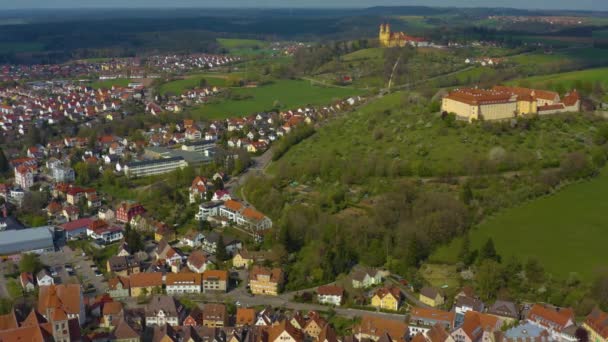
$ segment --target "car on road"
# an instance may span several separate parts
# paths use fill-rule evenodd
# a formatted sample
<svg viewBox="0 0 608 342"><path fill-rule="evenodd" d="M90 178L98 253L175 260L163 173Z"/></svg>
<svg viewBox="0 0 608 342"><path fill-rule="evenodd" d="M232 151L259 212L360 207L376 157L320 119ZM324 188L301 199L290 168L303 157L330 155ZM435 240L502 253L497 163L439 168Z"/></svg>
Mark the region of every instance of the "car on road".
<svg viewBox="0 0 608 342"><path fill-rule="evenodd" d="M101 271L96 270L95 271L95 276L100 277L104 275L100 272Z"/></svg>

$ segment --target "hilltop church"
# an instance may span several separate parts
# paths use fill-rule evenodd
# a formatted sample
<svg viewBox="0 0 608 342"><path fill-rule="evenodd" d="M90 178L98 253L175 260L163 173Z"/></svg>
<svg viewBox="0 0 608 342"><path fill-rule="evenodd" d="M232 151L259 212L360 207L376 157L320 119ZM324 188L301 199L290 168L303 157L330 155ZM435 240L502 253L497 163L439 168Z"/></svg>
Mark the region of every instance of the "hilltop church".
<svg viewBox="0 0 608 342"><path fill-rule="evenodd" d="M381 47L403 47L407 45L415 46L420 47L429 45L429 43L424 40L424 38L409 36L403 32L391 32L390 24L380 24L379 41Z"/></svg>

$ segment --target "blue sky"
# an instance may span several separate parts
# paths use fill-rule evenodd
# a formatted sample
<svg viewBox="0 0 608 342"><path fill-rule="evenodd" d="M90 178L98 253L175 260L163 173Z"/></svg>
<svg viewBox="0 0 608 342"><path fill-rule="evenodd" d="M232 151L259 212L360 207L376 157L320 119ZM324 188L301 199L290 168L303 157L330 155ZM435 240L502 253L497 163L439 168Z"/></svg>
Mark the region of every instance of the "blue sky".
<svg viewBox="0 0 608 342"><path fill-rule="evenodd" d="M63 8L120 8L165 7L173 8L186 7L303 7L365 7L381 5L416 5L470 7L501 7L535 9L569 9L592 10L608 10L608 0L511 0L507 1L503 0L367 0L214 0L86 0L0 0L0 9Z"/></svg>

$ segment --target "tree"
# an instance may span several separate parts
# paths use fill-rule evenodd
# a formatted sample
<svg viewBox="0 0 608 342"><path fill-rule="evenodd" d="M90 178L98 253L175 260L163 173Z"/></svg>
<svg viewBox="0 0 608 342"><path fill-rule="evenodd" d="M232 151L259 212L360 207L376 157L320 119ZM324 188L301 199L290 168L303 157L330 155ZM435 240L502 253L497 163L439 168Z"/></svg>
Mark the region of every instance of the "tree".
<svg viewBox="0 0 608 342"><path fill-rule="evenodd" d="M216 256L217 260L222 262L228 259L228 255L227 254L225 245L224 240L222 235L220 235L220 237L217 243L216 254Z"/></svg>
<svg viewBox="0 0 608 342"><path fill-rule="evenodd" d="M125 242L127 243L131 253L142 251L144 248L144 243L141 234L140 234L132 229L129 223L127 223L125 227Z"/></svg>
<svg viewBox="0 0 608 342"><path fill-rule="evenodd" d="M471 202L473 198L473 193L470 184L466 183L463 187L461 196L462 200L466 205L470 205Z"/></svg>
<svg viewBox="0 0 608 342"><path fill-rule="evenodd" d="M502 269L501 265L493 259L484 259L481 263L477 270L475 277L475 283L476 283L478 292L481 298L486 301L494 299L496 295L504 283Z"/></svg>
<svg viewBox="0 0 608 342"><path fill-rule="evenodd" d="M12 279L11 279L7 281L6 287L8 292L11 298L16 299L17 299L23 296L24 294L23 290L21 286L16 280Z"/></svg>
<svg viewBox="0 0 608 342"><path fill-rule="evenodd" d="M13 308L13 302L8 298L0 298L0 314L3 315L8 314Z"/></svg>
<svg viewBox="0 0 608 342"><path fill-rule="evenodd" d="M27 253L29 254L23 254L21 259L19 263L19 268L20 272L28 272L34 274L35 274L41 270L44 266L42 263L35 254L31 254Z"/></svg>
<svg viewBox="0 0 608 342"><path fill-rule="evenodd" d="M608 270L605 270L599 274L594 280L591 289L591 293L594 298L598 303L600 307L604 310L608 310Z"/></svg>
<svg viewBox="0 0 608 342"><path fill-rule="evenodd" d="M497 254L492 238L488 238L488 239L484 245L481 249L479 255L479 260L482 261L487 259L492 260L496 260L494 261L499 262L501 261L501 257Z"/></svg>
<svg viewBox="0 0 608 342"><path fill-rule="evenodd" d="M538 260L530 257L526 263L524 268L526 276L528 280L534 283L539 283L543 282L544 278L544 269Z"/></svg>
<svg viewBox="0 0 608 342"><path fill-rule="evenodd" d="M10 166L8 161L1 147L0 149L0 173L4 174L10 171Z"/></svg>

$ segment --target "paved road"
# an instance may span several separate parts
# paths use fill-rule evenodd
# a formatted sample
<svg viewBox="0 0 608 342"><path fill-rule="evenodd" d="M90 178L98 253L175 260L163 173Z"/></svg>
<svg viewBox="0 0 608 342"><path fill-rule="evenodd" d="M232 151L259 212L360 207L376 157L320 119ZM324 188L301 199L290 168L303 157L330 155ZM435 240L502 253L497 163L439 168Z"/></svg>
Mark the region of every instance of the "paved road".
<svg viewBox="0 0 608 342"><path fill-rule="evenodd" d="M240 193L236 193L236 190L241 186L246 183L249 178L255 175L257 176L265 174L267 168L270 164L272 160L273 148L271 147L261 155L252 158L252 163L250 167L240 175L234 177L227 183L225 187L230 193L234 197L239 198L245 202L247 202L242 190Z"/></svg>

